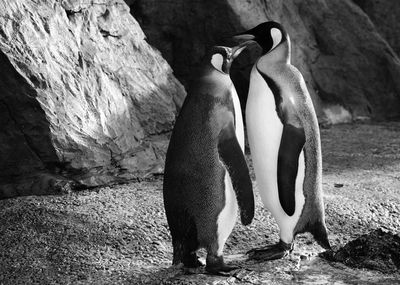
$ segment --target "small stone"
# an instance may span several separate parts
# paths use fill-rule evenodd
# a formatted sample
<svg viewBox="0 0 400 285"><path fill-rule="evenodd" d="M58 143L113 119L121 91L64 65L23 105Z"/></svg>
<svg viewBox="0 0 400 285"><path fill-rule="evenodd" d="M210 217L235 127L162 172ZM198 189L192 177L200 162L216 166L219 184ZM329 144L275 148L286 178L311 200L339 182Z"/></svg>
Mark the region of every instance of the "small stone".
<svg viewBox="0 0 400 285"><path fill-rule="evenodd" d="M301 254L300 257L301 260L306 260L310 258L307 256L307 255Z"/></svg>

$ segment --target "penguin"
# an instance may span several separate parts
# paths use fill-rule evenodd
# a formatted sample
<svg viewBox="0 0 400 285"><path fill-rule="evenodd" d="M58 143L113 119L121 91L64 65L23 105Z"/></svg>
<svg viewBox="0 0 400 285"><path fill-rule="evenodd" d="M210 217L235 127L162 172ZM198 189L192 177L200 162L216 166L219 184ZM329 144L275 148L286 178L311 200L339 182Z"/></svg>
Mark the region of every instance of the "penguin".
<svg viewBox="0 0 400 285"><path fill-rule="evenodd" d="M191 85L173 129L166 155L163 186L164 205L168 223L172 238L173 252L173 265L183 264L187 268L196 268L202 265L198 258L196 251L200 248L205 248L207 252L206 263L206 271L211 274L226 275L237 267L225 265L223 255L224 246L236 222L238 207L240 211L241 222L245 225L251 224L254 214L254 200L252 184L244 154L244 137L243 122L238 95L230 78L229 72L232 61L247 47L245 43L232 48L221 46L213 47L200 73Z"/></svg>
<svg viewBox="0 0 400 285"><path fill-rule="evenodd" d="M262 54L258 59L251 70L249 91L246 106L246 123L248 139L259 192L265 208L269 210L280 228L280 241L276 244L248 251L249 259L268 260L278 259L287 255L292 251L295 237L299 233L310 232L318 243L325 249L330 249L325 219L322 188L322 166L320 133L316 114L303 77L299 70L291 64L291 56L290 37L281 24L269 20L245 32L232 37L237 40L255 41L262 49Z"/></svg>

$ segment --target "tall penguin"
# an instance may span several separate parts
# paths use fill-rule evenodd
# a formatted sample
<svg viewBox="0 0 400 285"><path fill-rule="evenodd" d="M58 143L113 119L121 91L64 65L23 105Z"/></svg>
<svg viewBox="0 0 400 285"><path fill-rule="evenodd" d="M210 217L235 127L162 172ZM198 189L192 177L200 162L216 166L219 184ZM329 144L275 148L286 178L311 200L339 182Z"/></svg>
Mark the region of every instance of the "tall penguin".
<svg viewBox="0 0 400 285"><path fill-rule="evenodd" d="M260 249L254 249L249 252L250 258L268 260L281 258L292 251L294 239L297 233L311 232L318 243L325 248L330 249L325 222L322 187L322 166L320 136L317 119L313 104L302 75L290 62L291 58L290 39L288 34L280 24L272 21L263 23L250 30L235 36L237 40L254 40L262 47L262 54L251 70L249 91L246 108L246 121L249 143L259 191L264 205L272 214L280 229L280 242Z"/></svg>
<svg viewBox="0 0 400 285"><path fill-rule="evenodd" d="M254 215L254 200L251 181L248 168L243 154L244 144L243 124L239 100L232 82L229 76L229 70L232 62L246 46L246 43L233 48L218 46L214 47L205 64L201 73L193 83L190 88L174 127L167 152L166 158L163 189L165 210L172 237L173 249L173 264L183 263L185 267L197 267L201 265L196 254L197 249L201 247L207 249L206 269L210 274L223 274L237 268L225 264L223 257L223 248L236 222L238 205L240 209L241 220L244 225L250 224Z"/></svg>

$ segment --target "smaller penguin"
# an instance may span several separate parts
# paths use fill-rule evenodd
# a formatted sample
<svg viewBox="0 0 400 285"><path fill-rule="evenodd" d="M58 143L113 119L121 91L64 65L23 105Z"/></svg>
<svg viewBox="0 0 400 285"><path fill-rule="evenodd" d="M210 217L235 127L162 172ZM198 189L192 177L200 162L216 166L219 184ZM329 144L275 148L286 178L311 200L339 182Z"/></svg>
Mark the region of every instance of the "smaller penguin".
<svg viewBox="0 0 400 285"><path fill-rule="evenodd" d="M290 62L291 53L289 36L281 24L272 21L263 23L248 31L235 36L236 40L252 40L258 43L263 51L261 56L254 65L250 77L250 84L246 108L246 121L249 143L259 192L265 207L272 213L280 229L280 243L260 249L254 249L249 252L250 258L268 260L280 258L292 251L295 235L304 232L311 232L318 243L326 249L330 249L325 222L322 187L322 166L320 137L318 123L313 104L302 75Z"/></svg>
<svg viewBox="0 0 400 285"><path fill-rule="evenodd" d="M164 203L167 219L171 233L173 248L173 265L183 263L185 267L195 268L201 265L195 252L201 247L207 249L206 266L206 271L212 274L224 274L238 267L225 265L223 257L223 248L236 222L238 205L240 209L241 222L245 225L251 224L254 214L254 200L251 180L243 152L244 144L244 132L239 100L232 82L229 76L229 70L233 60L246 48L247 43L231 48L220 46L214 46L202 70L190 88L174 127L167 152L165 166L163 189Z"/></svg>

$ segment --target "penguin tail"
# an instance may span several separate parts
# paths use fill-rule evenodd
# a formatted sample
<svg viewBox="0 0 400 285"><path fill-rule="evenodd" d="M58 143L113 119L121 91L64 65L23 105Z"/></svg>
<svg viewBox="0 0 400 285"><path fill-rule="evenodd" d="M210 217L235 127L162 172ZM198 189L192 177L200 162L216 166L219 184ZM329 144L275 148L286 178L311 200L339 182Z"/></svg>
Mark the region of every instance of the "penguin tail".
<svg viewBox="0 0 400 285"><path fill-rule="evenodd" d="M332 250L328 237L327 229L324 221L318 220L309 228L309 232L313 235L318 244L327 250Z"/></svg>

